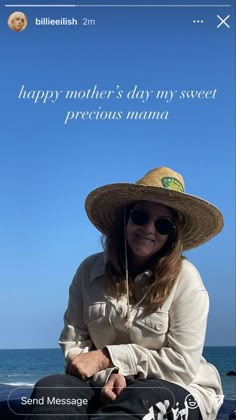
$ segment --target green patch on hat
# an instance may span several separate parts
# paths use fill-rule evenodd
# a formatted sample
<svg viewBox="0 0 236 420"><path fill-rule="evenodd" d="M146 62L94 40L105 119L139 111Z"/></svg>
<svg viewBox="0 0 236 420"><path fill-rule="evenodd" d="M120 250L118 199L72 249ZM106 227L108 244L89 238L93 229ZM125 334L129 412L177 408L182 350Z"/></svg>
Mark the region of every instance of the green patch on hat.
<svg viewBox="0 0 236 420"><path fill-rule="evenodd" d="M182 184L178 179L171 177L163 177L161 180L164 187L168 189L174 190L180 192L184 192L184 188Z"/></svg>

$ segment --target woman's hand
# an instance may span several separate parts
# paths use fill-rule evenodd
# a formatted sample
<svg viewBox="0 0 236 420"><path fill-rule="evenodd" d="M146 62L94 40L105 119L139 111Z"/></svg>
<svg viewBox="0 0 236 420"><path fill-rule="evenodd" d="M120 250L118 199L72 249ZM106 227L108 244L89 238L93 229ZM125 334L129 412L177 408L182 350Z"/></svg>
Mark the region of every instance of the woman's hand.
<svg viewBox="0 0 236 420"><path fill-rule="evenodd" d="M120 374L114 373L113 375L112 373L108 381L101 391L101 400L104 404L108 404L111 400L115 400L120 393L125 387L126 389L126 381L125 377Z"/></svg>
<svg viewBox="0 0 236 420"><path fill-rule="evenodd" d="M75 376L85 380L95 375L99 371L113 366L107 350L98 350L71 356L66 366L65 371L67 374Z"/></svg>

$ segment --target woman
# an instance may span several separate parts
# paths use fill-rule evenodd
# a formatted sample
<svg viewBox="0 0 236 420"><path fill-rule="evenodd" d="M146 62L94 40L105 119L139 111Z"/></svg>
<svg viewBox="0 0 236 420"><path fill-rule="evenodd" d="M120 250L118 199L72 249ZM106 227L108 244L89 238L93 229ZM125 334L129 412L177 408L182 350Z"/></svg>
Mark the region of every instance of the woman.
<svg viewBox="0 0 236 420"><path fill-rule="evenodd" d="M9 16L8 23L9 28L16 32L18 32L22 31L26 28L27 24L27 19L24 13L18 11L13 13Z"/></svg>
<svg viewBox="0 0 236 420"><path fill-rule="evenodd" d="M182 250L191 249L204 243L222 230L223 220L220 211L208 202L184 192L184 182L182 176L168 168L162 167L151 171L135 184L112 184L97 189L89 194L86 201L86 211L91 221L105 236L105 252L90 256L80 266L71 284L68 308L64 316L65 325L59 340L67 361L65 375L56 375L45 378L37 383L32 398L38 399L44 397L44 406L33 405L33 413L39 415L38 419L51 419L50 414L64 414L66 419L68 414L80 414L79 418L102 419L123 418L149 420L156 419L203 420L215 418L219 407L219 398L222 394L220 379L217 370L202 357L208 310L208 295L196 268L182 256Z"/></svg>

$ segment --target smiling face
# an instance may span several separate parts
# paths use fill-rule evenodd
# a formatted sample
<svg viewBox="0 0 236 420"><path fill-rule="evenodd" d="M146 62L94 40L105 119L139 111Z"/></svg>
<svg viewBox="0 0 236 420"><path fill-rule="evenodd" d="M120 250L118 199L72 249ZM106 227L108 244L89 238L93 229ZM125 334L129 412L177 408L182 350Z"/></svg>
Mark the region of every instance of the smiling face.
<svg viewBox="0 0 236 420"><path fill-rule="evenodd" d="M134 223L130 217L129 217L126 231L128 244L132 252L133 262L138 265L144 264L155 254L162 249L166 242L168 238L169 234L162 234L158 233L155 226L155 222L159 219L164 219L169 221L173 223L173 219L172 212L169 208L163 205L157 203L149 202L142 201L135 204L133 208L135 210L140 210L144 211L149 215L148 219L146 223L142 225L138 225Z"/></svg>
<svg viewBox="0 0 236 420"><path fill-rule="evenodd" d="M188 394L185 399L185 405L190 409L195 409L199 407L199 397L193 394L192 396L192 394Z"/></svg>

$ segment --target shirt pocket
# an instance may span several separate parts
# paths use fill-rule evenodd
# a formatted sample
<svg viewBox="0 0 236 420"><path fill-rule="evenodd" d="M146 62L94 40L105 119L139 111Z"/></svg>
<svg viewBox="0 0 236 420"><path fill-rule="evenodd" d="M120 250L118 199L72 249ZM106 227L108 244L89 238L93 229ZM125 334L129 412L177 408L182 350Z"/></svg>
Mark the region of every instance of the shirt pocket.
<svg viewBox="0 0 236 420"><path fill-rule="evenodd" d="M151 332L155 334L163 334L167 332L168 328L168 312L166 312L158 311L158 312L144 316L138 317L136 320L136 324L140 325L144 330L144 331L147 330L148 335L150 331Z"/></svg>
<svg viewBox="0 0 236 420"><path fill-rule="evenodd" d="M105 317L106 313L106 302L96 302L89 304L84 310L84 319L85 323L89 325L100 320L101 319Z"/></svg>
<svg viewBox="0 0 236 420"><path fill-rule="evenodd" d="M169 324L169 317L168 312L160 311L147 315L143 315L143 311L140 310L138 315L134 321L132 332L132 339L135 344L138 344L150 349L159 349L167 343L167 335Z"/></svg>
<svg viewBox="0 0 236 420"><path fill-rule="evenodd" d="M95 302L88 304L84 310L84 321L87 326L89 337L93 344L94 344L95 348L100 349L107 345L113 344L115 339L114 334L113 328L112 328L109 320L107 302L99 301L100 302Z"/></svg>

